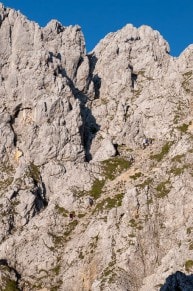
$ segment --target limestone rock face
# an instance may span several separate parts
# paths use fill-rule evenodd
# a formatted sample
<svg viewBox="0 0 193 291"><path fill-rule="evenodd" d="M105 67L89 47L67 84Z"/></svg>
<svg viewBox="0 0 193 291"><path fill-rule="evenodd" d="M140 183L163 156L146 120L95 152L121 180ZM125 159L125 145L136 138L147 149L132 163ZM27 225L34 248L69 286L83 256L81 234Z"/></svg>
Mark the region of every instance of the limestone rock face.
<svg viewBox="0 0 193 291"><path fill-rule="evenodd" d="M96 152L92 160L95 161L102 161L107 160L107 159L116 155L116 150L114 146L110 140L108 139L104 139L101 143L100 148Z"/></svg>
<svg viewBox="0 0 193 291"><path fill-rule="evenodd" d="M191 45L177 58L170 57L168 44L158 32L147 26L136 28L129 24L117 32L108 34L90 53L86 54L84 37L79 26L65 27L55 19L42 29L35 23L28 20L18 12L4 7L1 3L0 13L0 195L0 289L16 288L14 290L108 291L112 290L151 291L165 290L171 286L183 286L185 280L191 286L190 274L193 269L193 231L192 227L193 187L192 169L193 159L193 114L193 46Z"/></svg>

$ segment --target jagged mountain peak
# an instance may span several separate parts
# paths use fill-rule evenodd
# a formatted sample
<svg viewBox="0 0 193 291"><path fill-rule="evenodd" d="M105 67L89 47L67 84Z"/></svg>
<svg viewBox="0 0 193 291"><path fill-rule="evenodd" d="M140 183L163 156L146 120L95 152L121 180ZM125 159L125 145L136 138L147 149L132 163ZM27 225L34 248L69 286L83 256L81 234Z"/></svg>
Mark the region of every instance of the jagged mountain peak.
<svg viewBox="0 0 193 291"><path fill-rule="evenodd" d="M79 26L65 27L56 20L52 20L46 27L42 28L27 19L18 12L5 8L1 3L0 8L0 113L0 217L0 288L7 290L12 287L18 290L108 291L106 290L158 291L165 282L163 289L177 284L171 285L172 278L179 278L179 287L186 280L190 286L193 265L192 250L192 192L193 188L192 173L193 152L192 148L193 128L192 124L193 60L192 46L190 46L177 58L170 57L168 44L158 32L147 26L136 28L129 24L118 31L107 35L90 54L86 54L84 36Z"/></svg>

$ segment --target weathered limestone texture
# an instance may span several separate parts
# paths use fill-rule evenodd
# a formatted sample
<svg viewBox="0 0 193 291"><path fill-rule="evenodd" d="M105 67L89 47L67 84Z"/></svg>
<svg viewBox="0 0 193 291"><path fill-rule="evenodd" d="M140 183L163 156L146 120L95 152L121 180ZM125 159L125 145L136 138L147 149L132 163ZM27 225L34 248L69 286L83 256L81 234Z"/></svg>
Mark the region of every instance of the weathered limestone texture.
<svg viewBox="0 0 193 291"><path fill-rule="evenodd" d="M136 28L129 24L117 32L108 34L90 53L86 53L84 37L79 26L65 27L54 19L46 27L42 28L19 13L0 4L0 206L0 290L49 291L59 290L64 291L156 291L171 288L182 287L185 280L192 287L191 274L193 270L193 130L193 48L191 44L177 59L169 55L169 46L160 33L147 26Z"/></svg>

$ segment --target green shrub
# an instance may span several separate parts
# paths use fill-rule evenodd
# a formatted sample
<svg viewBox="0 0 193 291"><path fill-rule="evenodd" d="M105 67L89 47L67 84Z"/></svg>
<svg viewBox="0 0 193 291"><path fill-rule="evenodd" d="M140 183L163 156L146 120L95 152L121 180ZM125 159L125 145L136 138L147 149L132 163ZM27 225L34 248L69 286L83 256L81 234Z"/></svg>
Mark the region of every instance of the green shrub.
<svg viewBox="0 0 193 291"><path fill-rule="evenodd" d="M185 269L188 273L189 272L192 270L193 266L193 261L191 260L189 260L185 262Z"/></svg>

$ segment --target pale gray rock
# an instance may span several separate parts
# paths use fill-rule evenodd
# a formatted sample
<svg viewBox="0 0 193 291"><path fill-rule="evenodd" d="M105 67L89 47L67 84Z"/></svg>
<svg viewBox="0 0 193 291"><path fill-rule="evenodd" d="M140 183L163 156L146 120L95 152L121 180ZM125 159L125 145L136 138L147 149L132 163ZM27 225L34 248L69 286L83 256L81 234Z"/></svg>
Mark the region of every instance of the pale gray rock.
<svg viewBox="0 0 193 291"><path fill-rule="evenodd" d="M16 287L26 291L34 290L93 291L107 290L158 291L170 275L179 271L189 275L193 269L192 193L193 189L192 169L193 157L192 141L193 127L192 105L193 79L193 52L191 44L177 59L169 55L169 45L158 32L147 26L136 28L129 24L118 31L107 35L90 54L86 54L84 37L79 26L65 27L55 19L42 28L19 13L0 4L0 10L0 114L0 279L0 288L8 288L6 284L10 282ZM148 138L151 142L144 148L143 139Z"/></svg>
<svg viewBox="0 0 193 291"><path fill-rule="evenodd" d="M104 139L106 140L103 140L100 147L96 153L95 154L92 160L95 162L99 161L97 162L103 161L115 156L116 154L116 150L114 146L110 140L108 139Z"/></svg>

